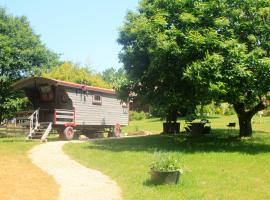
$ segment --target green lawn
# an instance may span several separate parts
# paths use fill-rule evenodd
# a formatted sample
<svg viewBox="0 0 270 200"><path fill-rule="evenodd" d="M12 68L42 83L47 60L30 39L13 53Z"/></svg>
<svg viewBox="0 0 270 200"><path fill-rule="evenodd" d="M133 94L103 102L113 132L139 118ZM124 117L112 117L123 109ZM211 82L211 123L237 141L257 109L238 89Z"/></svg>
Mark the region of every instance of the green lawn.
<svg viewBox="0 0 270 200"><path fill-rule="evenodd" d="M270 199L270 117L264 117L259 124L259 118L254 117L253 124L255 132L253 139L245 140L241 140L237 138L237 131L230 133L227 132L226 125L230 121L236 121L236 116L223 117L215 116L211 118L213 130L211 135L207 136L199 137L184 136L184 134L177 136L162 136L158 135L138 138L128 138L116 140L103 140L78 144L68 144L64 146L64 150L72 157L88 167L97 169L110 176L119 184L123 191L123 196L125 200L134 200L141 199L146 200L151 199L155 200L160 199L164 200L193 199L200 200L205 199L209 200L214 199L241 199L245 200L250 199ZM149 165L153 160L153 156L155 151L165 151L180 157L184 166L184 173L180 179L180 184L176 185L153 185L149 180ZM132 131L135 126L142 130L157 131L161 131L161 122L156 119L147 119L147 120L131 122L126 131Z"/></svg>
<svg viewBox="0 0 270 200"><path fill-rule="evenodd" d="M140 131L150 131L154 133L158 133L162 132L162 122L160 119L156 118L152 118L148 119L136 121L133 121L129 122L129 126L125 127L123 127L123 132L130 133ZM211 121L211 124L212 128L217 129L221 128L222 129L226 129L226 125L230 122L236 122L237 124L237 129L238 127L238 120L236 115L226 116L214 115L207 118ZM255 130L267 130L268 127L270 132L270 117L263 117L261 120L261 124L259 116L254 116L252 122L253 122L253 126ZM177 121L181 123L180 127L181 131L184 131L184 123L185 125L184 119L181 118Z"/></svg>
<svg viewBox="0 0 270 200"><path fill-rule="evenodd" d="M0 138L0 153L3 154L10 154L23 155L35 145L39 143L32 141L27 141L22 137L15 137L13 138Z"/></svg>

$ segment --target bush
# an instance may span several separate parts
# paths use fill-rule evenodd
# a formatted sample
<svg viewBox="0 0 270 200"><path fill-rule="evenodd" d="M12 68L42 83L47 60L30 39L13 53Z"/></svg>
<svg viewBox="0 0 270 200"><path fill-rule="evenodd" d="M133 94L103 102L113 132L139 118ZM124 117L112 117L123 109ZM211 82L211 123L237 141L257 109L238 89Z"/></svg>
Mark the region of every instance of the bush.
<svg viewBox="0 0 270 200"><path fill-rule="evenodd" d="M215 109L215 105L212 103L210 104L204 105L203 107L202 114L205 115L213 114ZM201 114L201 105L197 105L196 108L195 112L197 116L200 116Z"/></svg>
<svg viewBox="0 0 270 200"><path fill-rule="evenodd" d="M217 107L215 110L215 114L223 115L224 114L224 110L220 107Z"/></svg>
<svg viewBox="0 0 270 200"><path fill-rule="evenodd" d="M151 116L159 118L164 119L166 118L166 114L167 114L164 108L157 107L159 108L155 107L152 107L151 110Z"/></svg>
<svg viewBox="0 0 270 200"><path fill-rule="evenodd" d="M146 114L143 112L139 112L134 111L130 112L130 119L129 117L130 121L138 120L141 120L146 118Z"/></svg>
<svg viewBox="0 0 270 200"><path fill-rule="evenodd" d="M235 113L234 109L232 108L233 109L229 109L225 111L224 115L234 115Z"/></svg>

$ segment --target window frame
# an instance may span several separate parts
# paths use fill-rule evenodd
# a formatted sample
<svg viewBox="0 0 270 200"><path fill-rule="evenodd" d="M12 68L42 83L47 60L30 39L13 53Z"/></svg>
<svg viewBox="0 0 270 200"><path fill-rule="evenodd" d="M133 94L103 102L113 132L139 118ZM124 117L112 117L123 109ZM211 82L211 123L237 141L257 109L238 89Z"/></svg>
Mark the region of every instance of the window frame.
<svg viewBox="0 0 270 200"><path fill-rule="evenodd" d="M92 97L92 104L97 105L102 105L102 96L98 94L93 94ZM98 96L100 99L101 100L97 100L94 98Z"/></svg>

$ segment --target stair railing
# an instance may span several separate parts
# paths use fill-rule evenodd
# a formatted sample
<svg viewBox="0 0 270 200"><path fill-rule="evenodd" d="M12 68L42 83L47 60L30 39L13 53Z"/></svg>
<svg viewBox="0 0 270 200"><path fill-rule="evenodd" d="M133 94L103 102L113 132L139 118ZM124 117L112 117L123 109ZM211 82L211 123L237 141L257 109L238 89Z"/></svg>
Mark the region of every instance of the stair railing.
<svg viewBox="0 0 270 200"><path fill-rule="evenodd" d="M28 138L32 136L32 135L37 129L39 125L39 109L37 109L28 119L30 120L30 124L29 129L30 129L29 131Z"/></svg>
<svg viewBox="0 0 270 200"><path fill-rule="evenodd" d="M52 129L52 122L50 122L47 128L41 138L41 142L42 141L46 140L48 136Z"/></svg>

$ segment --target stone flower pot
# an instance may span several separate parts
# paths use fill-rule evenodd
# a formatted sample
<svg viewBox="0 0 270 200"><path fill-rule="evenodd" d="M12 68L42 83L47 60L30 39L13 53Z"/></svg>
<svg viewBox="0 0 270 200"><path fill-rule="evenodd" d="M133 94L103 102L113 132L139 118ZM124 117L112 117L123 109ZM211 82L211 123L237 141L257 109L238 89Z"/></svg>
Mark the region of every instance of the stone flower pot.
<svg viewBox="0 0 270 200"><path fill-rule="evenodd" d="M181 174L180 171L176 170L178 171L167 171L169 172L157 171L151 170L150 175L151 173L151 179L153 183L158 184L176 184L180 181L179 180Z"/></svg>

